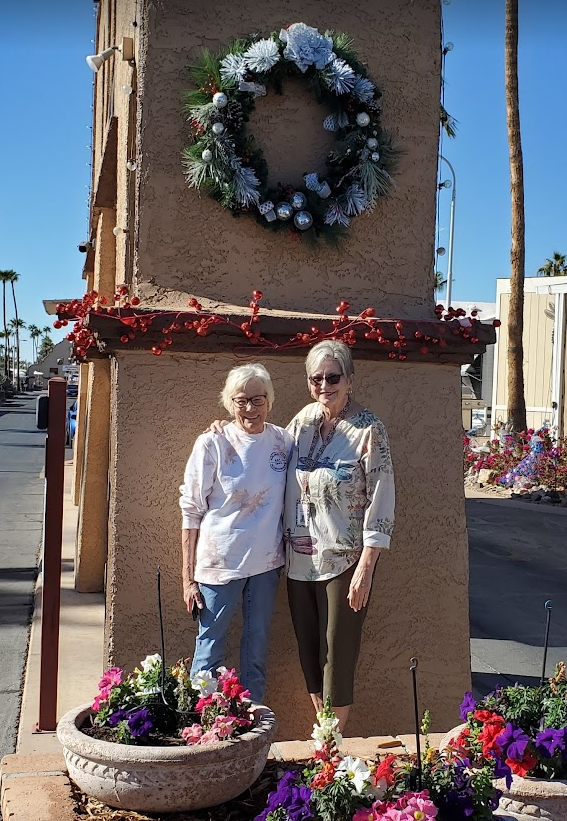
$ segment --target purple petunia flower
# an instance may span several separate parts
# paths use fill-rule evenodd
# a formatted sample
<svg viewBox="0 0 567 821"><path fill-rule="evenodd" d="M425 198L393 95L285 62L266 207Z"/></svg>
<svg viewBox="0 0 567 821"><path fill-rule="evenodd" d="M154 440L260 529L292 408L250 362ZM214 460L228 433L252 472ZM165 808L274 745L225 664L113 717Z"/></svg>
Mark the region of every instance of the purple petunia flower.
<svg viewBox="0 0 567 821"><path fill-rule="evenodd" d="M536 749L544 758L550 758L558 752L564 752L566 744L565 733L564 729L559 729L547 728L536 735Z"/></svg>
<svg viewBox="0 0 567 821"><path fill-rule="evenodd" d="M530 741L529 736L519 727L514 726L512 723L507 723L505 728L502 733L498 735L497 742L503 754L503 758L509 758L518 761L522 761L528 744Z"/></svg>
<svg viewBox="0 0 567 821"><path fill-rule="evenodd" d="M127 719L128 715L123 709L119 709L108 717L107 722L108 726L112 727L116 727L120 722Z"/></svg>
<svg viewBox="0 0 567 821"><path fill-rule="evenodd" d="M492 750L492 755L495 761L494 776L496 778L505 778L507 789L511 787L513 778L511 769L508 764L493 751Z"/></svg>
<svg viewBox="0 0 567 821"><path fill-rule="evenodd" d="M269 814L275 812L279 807L283 808L289 821L305 821L313 816L310 804L311 789L303 785L296 785L297 773L287 771L279 781L275 791L269 793L267 806L263 812L254 819L254 821L265 821Z"/></svg>
<svg viewBox="0 0 567 821"><path fill-rule="evenodd" d="M154 726L154 721L148 709L142 708L131 713L128 718L128 727L133 737L143 737L149 735Z"/></svg>
<svg viewBox="0 0 567 821"><path fill-rule="evenodd" d="M460 706L460 715L462 720L466 722L469 712L474 712L476 708L476 700L474 699L471 691L467 691L464 695L463 700Z"/></svg>

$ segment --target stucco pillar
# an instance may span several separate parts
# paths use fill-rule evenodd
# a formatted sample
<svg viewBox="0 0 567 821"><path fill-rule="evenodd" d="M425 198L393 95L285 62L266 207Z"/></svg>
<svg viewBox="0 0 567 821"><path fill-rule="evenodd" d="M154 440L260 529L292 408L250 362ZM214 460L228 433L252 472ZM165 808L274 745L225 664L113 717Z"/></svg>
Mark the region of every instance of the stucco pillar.
<svg viewBox="0 0 567 821"><path fill-rule="evenodd" d="M80 592L101 592L104 587L104 572L107 555L108 527L108 493L110 360L97 360L89 364L88 385L85 414L86 418L86 429L84 457L84 468L81 486L81 500L77 535L75 561L75 588Z"/></svg>

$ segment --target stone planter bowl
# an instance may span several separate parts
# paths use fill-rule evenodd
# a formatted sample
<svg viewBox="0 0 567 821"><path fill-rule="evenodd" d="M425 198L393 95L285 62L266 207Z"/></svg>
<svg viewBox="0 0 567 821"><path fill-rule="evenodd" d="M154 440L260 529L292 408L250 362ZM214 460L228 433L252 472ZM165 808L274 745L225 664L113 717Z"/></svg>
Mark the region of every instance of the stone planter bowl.
<svg viewBox="0 0 567 821"><path fill-rule="evenodd" d="M513 774L513 781L509 790L506 786L505 780L501 779L495 781L496 787L502 791L499 807L495 814L499 818L511 821L534 821L534 819L547 819L547 821L564 821L567 817L567 781L532 778L524 778ZM445 734L439 749L445 749L452 738L456 737L466 725L462 724Z"/></svg>
<svg viewBox="0 0 567 821"><path fill-rule="evenodd" d="M58 723L57 736L62 745L70 777L83 792L115 808L149 812L175 812L195 810L215 806L238 796L256 780L265 766L271 742L276 729L276 716L265 706L254 709L255 723L252 729L234 739L202 746L173 746L167 747L126 745L98 740L84 734L80 729L92 712L89 704L69 711Z"/></svg>

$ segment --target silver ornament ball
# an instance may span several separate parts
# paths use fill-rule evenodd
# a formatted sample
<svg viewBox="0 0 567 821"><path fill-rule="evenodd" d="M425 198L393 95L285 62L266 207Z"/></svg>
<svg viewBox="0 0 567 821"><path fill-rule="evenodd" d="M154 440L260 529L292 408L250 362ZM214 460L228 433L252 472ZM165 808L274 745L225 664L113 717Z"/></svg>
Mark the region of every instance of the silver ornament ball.
<svg viewBox="0 0 567 821"><path fill-rule="evenodd" d="M279 220L285 221L291 218L293 214L293 210L291 204L287 202L279 202L276 207L276 215Z"/></svg>
<svg viewBox="0 0 567 821"><path fill-rule="evenodd" d="M210 163L213 157L212 151L208 149L204 149L201 155L202 159L205 163Z"/></svg>
<svg viewBox="0 0 567 821"><path fill-rule="evenodd" d="M365 112L360 112L356 118L357 125L361 127L365 127L369 125L370 121L370 116Z"/></svg>
<svg viewBox="0 0 567 821"><path fill-rule="evenodd" d="M212 125L212 132L217 136L218 136L222 135L226 127L222 124L224 123L216 122Z"/></svg>
<svg viewBox="0 0 567 821"><path fill-rule="evenodd" d="M294 217L294 224L298 229L303 231L308 229L312 226L313 222L312 215L308 212L303 210L296 213Z"/></svg>
<svg viewBox="0 0 567 821"><path fill-rule="evenodd" d="M221 109L227 106L228 100L227 96L222 92L216 92L213 97L213 105L217 108Z"/></svg>
<svg viewBox="0 0 567 821"><path fill-rule="evenodd" d="M301 211L305 207L307 200L305 195L302 192L298 191L293 194L290 201L292 208L296 211Z"/></svg>
<svg viewBox="0 0 567 821"><path fill-rule="evenodd" d="M380 157L380 156L379 152L373 152L371 155L371 157L372 161L376 162L379 161Z"/></svg>
<svg viewBox="0 0 567 821"><path fill-rule="evenodd" d="M371 137L367 139L366 144L367 148L371 150L377 149L378 145L378 141L375 137Z"/></svg>

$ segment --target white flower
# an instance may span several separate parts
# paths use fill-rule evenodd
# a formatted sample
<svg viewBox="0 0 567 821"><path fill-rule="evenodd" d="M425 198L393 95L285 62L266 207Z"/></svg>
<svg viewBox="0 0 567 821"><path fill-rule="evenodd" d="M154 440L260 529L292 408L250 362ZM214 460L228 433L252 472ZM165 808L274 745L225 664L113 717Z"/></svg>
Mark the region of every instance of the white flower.
<svg viewBox="0 0 567 821"><path fill-rule="evenodd" d="M301 22L291 25L286 29L280 30L279 39L286 44L283 54L286 59L294 62L300 70L304 73L310 65L315 65L315 69L322 70L332 58L333 41L329 35L321 35L318 30Z"/></svg>
<svg viewBox="0 0 567 821"><path fill-rule="evenodd" d="M366 783L370 777L370 771L366 764L359 758L354 758L350 756L346 756L340 763L337 768L335 775L335 779L347 778L351 781L357 793L360 794L365 790Z"/></svg>
<svg viewBox="0 0 567 821"><path fill-rule="evenodd" d="M342 742L342 736L339 730L339 719L335 717L325 717L323 713L318 713L317 716L319 723L313 725L313 732L311 736L314 740L316 749L321 749L325 743L334 744L339 747Z"/></svg>
<svg viewBox="0 0 567 821"><path fill-rule="evenodd" d="M356 76L350 65L338 57L334 56L330 63L325 68L323 74L323 78L326 85L339 96L352 90L356 80Z"/></svg>
<svg viewBox="0 0 567 821"><path fill-rule="evenodd" d="M259 73L265 73L269 71L276 65L280 58L278 45L271 39L262 39L251 45L244 54L247 66L252 71Z"/></svg>
<svg viewBox="0 0 567 821"><path fill-rule="evenodd" d="M224 80L233 84L237 84L243 79L247 72L247 65L243 56L234 54L228 54L220 63L220 72L221 76Z"/></svg>
<svg viewBox="0 0 567 821"><path fill-rule="evenodd" d="M191 679L191 684L194 690L198 691L201 696L209 696L217 691L218 684L216 679L210 671L199 670Z"/></svg>
<svg viewBox="0 0 567 821"><path fill-rule="evenodd" d="M162 660L160 655L156 653L157 654L149 655L141 662L141 668L144 673L150 672L155 667L161 666Z"/></svg>
<svg viewBox="0 0 567 821"><path fill-rule="evenodd" d="M366 103L373 99L375 88L372 82L367 79L356 74L356 79L351 93L361 102Z"/></svg>

